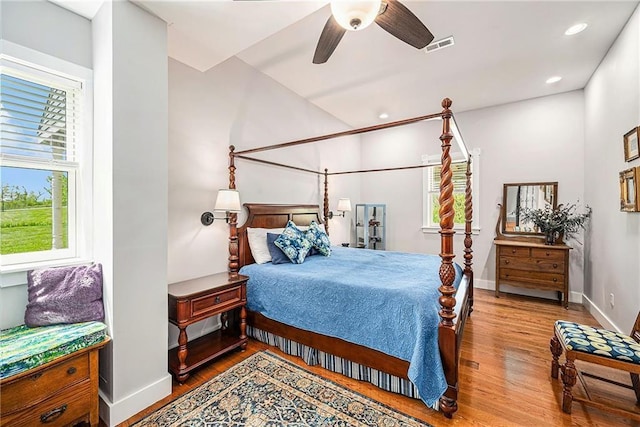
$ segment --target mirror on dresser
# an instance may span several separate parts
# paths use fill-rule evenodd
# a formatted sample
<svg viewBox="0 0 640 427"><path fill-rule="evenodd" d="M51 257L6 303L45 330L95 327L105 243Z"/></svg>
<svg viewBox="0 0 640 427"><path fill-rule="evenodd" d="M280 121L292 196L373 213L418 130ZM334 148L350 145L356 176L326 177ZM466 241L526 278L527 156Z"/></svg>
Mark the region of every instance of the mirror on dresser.
<svg viewBox="0 0 640 427"><path fill-rule="evenodd" d="M536 182L532 183L504 183L502 204L500 206L500 213L496 227L496 237L494 241L496 249L496 281L495 295L499 298L501 285L505 285L545 291L556 291L560 303L566 308L568 307L569 257L570 247L564 244L560 234L553 244L545 244L544 235L533 224L523 220L522 213L527 209L535 209L549 207L557 209L558 182Z"/></svg>
<svg viewBox="0 0 640 427"><path fill-rule="evenodd" d="M522 213L524 209L531 209L544 208L550 205L553 209L557 208L558 182L535 182L533 183L508 183L503 185L503 202L501 208L501 233L506 234L537 235L542 234L532 223L525 221L522 217Z"/></svg>

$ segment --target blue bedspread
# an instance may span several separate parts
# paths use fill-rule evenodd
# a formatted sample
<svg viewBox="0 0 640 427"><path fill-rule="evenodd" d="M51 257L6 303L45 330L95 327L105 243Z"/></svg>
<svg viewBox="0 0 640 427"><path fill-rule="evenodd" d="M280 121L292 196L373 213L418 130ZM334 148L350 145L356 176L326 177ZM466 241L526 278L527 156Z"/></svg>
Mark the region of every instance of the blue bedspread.
<svg viewBox="0 0 640 427"><path fill-rule="evenodd" d="M247 287L247 305L249 309L261 313L271 319L306 330L339 338L371 348L410 362L408 376L418 390L422 400L431 407L444 392L447 386L441 362L438 344L439 305L438 298L440 256L337 247L333 247L331 257L317 256L308 257L303 264L253 264L242 267L241 273L249 276ZM456 288L462 276L461 268L456 263Z"/></svg>

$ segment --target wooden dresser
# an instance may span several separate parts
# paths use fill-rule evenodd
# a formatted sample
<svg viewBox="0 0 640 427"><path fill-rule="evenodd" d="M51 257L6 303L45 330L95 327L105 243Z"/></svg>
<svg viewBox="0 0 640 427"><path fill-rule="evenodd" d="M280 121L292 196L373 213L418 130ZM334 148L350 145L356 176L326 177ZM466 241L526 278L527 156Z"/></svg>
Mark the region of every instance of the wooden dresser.
<svg viewBox="0 0 640 427"><path fill-rule="evenodd" d="M84 422L97 427L99 422L98 371L98 351L109 341L107 339L101 343L79 350L40 366L5 379L1 382L0 415L0 426L36 426L40 425L57 426L66 426Z"/></svg>
<svg viewBox="0 0 640 427"><path fill-rule="evenodd" d="M569 277L569 252L571 247L560 243L552 245L546 245L542 243L509 240L503 239L495 239L496 251L496 286L495 293L498 298L501 284L533 289L552 291L557 291L563 295L563 306L568 309Z"/></svg>

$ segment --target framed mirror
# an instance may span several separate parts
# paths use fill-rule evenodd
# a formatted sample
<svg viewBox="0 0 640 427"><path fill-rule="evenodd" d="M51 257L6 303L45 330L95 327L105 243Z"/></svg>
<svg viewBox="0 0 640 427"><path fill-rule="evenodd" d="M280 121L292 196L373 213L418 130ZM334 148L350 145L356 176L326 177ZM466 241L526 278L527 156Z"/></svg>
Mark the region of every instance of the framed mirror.
<svg viewBox="0 0 640 427"><path fill-rule="evenodd" d="M557 208L558 182L537 182L535 183L510 183L504 184L503 193L503 200L501 216L502 228L502 233L511 234L539 235L541 234L532 223L526 222L522 217L522 210L527 209L545 208L550 205L553 209Z"/></svg>

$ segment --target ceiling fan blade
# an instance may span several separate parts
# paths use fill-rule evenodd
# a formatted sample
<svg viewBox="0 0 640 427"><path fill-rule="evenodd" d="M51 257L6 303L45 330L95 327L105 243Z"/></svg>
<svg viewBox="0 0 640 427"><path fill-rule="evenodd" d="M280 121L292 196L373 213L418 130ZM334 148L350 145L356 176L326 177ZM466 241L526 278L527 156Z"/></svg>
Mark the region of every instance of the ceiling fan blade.
<svg viewBox="0 0 640 427"><path fill-rule="evenodd" d="M434 39L433 35L419 19L405 6L396 0L382 0L386 4L386 8L381 14L376 17L375 22L386 31L397 38L419 49L426 47Z"/></svg>
<svg viewBox="0 0 640 427"><path fill-rule="evenodd" d="M314 54L313 61L314 64L321 64L326 62L332 54L340 41L345 34L346 30L338 24L333 15L331 15L325 25L321 34Z"/></svg>

